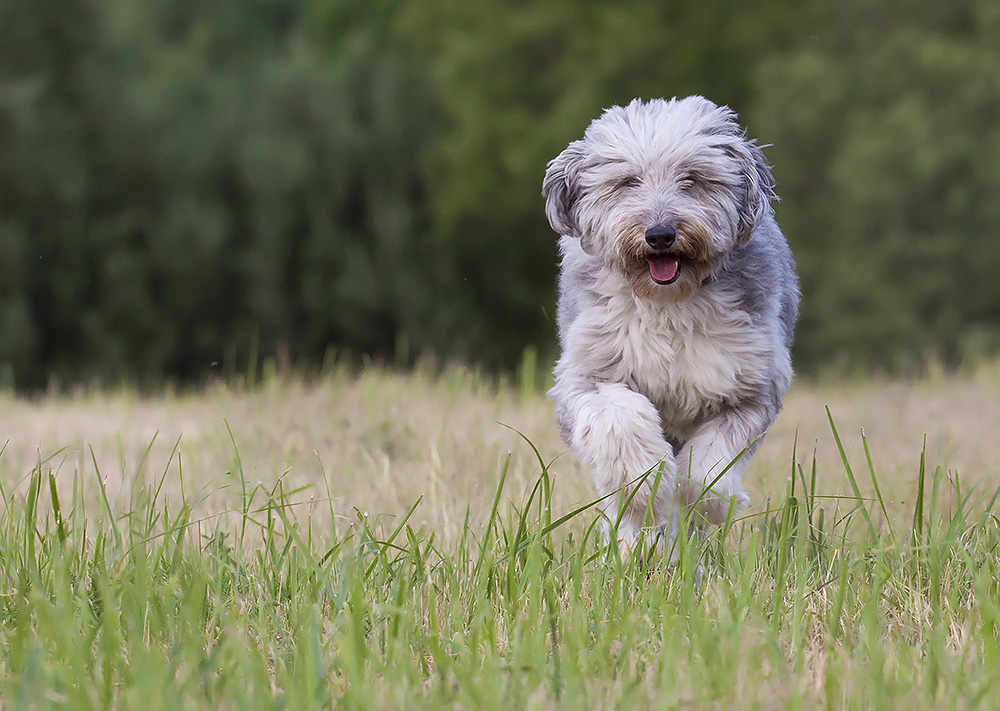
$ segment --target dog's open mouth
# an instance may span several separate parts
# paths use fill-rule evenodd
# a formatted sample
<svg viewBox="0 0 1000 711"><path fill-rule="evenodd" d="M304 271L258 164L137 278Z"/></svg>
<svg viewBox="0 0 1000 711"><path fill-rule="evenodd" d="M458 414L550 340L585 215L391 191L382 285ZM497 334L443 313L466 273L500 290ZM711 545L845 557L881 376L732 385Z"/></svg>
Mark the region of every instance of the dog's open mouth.
<svg viewBox="0 0 1000 711"><path fill-rule="evenodd" d="M657 283L663 285L671 284L678 278L680 271L680 255L675 253L667 253L665 254L649 254L646 258L649 265L649 270L651 278Z"/></svg>

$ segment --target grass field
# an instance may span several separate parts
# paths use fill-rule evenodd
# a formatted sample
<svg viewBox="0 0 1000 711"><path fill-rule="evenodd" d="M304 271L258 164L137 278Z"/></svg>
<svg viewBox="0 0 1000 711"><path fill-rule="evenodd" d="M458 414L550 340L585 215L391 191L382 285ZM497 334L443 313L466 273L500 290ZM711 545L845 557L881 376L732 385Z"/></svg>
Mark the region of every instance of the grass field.
<svg viewBox="0 0 1000 711"><path fill-rule="evenodd" d="M986 367L961 378L934 377L915 383L859 381L835 386L796 385L746 477L755 504L742 518L713 533L702 546L684 545L676 568L639 555L624 563L600 542L589 475L560 442L549 403L529 386L498 386L460 369L440 375L335 372L313 383L275 377L253 390L217 387L195 394L142 397L127 392L2 401L0 470L0 708L272 709L349 708L550 709L1000 709L1000 535L993 498L1000 481L1000 368Z"/></svg>

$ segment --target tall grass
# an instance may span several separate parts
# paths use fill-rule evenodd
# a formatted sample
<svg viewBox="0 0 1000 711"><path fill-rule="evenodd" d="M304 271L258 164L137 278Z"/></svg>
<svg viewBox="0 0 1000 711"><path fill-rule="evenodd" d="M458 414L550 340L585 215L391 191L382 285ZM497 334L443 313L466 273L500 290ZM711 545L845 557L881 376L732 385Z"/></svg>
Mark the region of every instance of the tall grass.
<svg viewBox="0 0 1000 711"><path fill-rule="evenodd" d="M592 506L554 510L554 479L539 451L537 480L524 492L511 492L505 463L484 526L468 515L457 539L441 541L432 527L411 525L418 498L405 516L388 524L358 512L349 526L316 525L302 512L307 494L281 480L268 490L249 485L237 457L241 502L229 514L197 518L187 494L173 501L163 493L166 479L190 477L176 457L150 484L136 483L126 510L116 510L105 492L95 505L83 495L86 482L75 480L71 497L62 499L50 466L40 461L19 493L0 492L0 696L3 708L282 709L342 708L857 709L1000 708L1000 599L996 492L979 491L920 463L907 522L890 521L865 439L871 496L852 467L830 416L852 493L831 497L818 490L817 462L790 454L788 488L754 513L712 531L704 540L680 540L676 566L655 555L623 556L603 543Z"/></svg>

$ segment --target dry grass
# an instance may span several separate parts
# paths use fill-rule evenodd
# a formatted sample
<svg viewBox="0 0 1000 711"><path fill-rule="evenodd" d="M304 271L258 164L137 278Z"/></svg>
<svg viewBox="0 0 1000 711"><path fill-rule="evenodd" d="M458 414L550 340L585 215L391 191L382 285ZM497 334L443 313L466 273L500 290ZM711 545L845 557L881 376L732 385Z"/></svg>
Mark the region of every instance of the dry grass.
<svg viewBox="0 0 1000 711"><path fill-rule="evenodd" d="M833 387L796 386L746 478L758 515L712 533L698 550L682 541L676 568L634 556L627 562L582 533L595 516L587 512L560 526L561 514L594 497L588 475L560 442L549 405L538 393L487 384L469 371L453 370L441 376L338 372L316 382L276 378L250 392L219 386L197 394L140 398L129 392L2 402L0 420L7 441L0 462L0 698L31 708L442 708L997 708L998 528L979 502L954 507L954 487L933 473L936 466L960 475L963 489L983 478L983 495L996 488L999 447L991 428L1000 418L1000 369L984 368L963 378L933 378L917 383L859 382ZM860 428L866 431L883 498L863 504L853 496L825 413L832 412L864 496L872 491ZM519 504L538 482L532 505L491 507L501 471L506 471L505 496ZM787 481L796 440L804 475L793 497ZM894 530L866 525L886 504ZM510 428L523 432L551 465L544 473L530 445ZM916 482L925 434L928 482ZM396 525L419 497L423 500L406 528ZM807 486L815 450L816 487ZM546 496L549 477L556 479L555 497ZM702 555L704 579L691 574Z"/></svg>
<svg viewBox="0 0 1000 711"><path fill-rule="evenodd" d="M334 514L353 521L356 509L377 517L399 516L423 495L414 519L449 540L461 531L467 508L474 525L486 517L506 454L511 453L507 492L516 499L534 483L541 470L531 449L513 429L527 436L551 465L556 482L555 509L565 510L594 496L587 472L561 442L550 404L541 395L524 397L514 388L491 386L470 372L454 369L439 377L370 371L355 377L341 372L310 384L297 379L275 379L251 392L216 386L202 393L141 398L130 393L78 395L27 400L8 398L0 409L0 431L7 443L0 461L0 482L8 490L22 486L40 458L68 491L76 477L93 496L98 492L95 472L100 470L113 503L125 507L137 482L153 483L168 469L163 489L168 500L184 486L189 500L199 501L196 516L240 509L240 463L248 485L271 490L280 479L287 490L306 485L318 516L332 497ZM824 408L829 407L857 472L867 471L860 433L867 436L890 517L911 515L920 452L925 436L927 465L958 473L965 488L982 479L989 490L1000 484L1000 368L984 368L964 377L939 377L913 383L866 381L823 387L795 384L786 401L785 408L755 458L745 482L758 511L770 494L777 500L785 493L796 436L800 463L816 454L820 494L850 494Z"/></svg>

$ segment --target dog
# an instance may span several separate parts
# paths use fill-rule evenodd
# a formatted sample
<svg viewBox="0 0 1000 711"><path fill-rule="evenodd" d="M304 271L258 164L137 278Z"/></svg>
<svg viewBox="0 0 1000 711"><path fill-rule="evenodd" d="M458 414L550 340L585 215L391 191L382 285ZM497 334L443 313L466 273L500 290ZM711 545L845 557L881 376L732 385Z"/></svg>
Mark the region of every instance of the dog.
<svg viewBox="0 0 1000 711"><path fill-rule="evenodd" d="M723 522L750 504L740 480L754 451L780 409L793 375L790 354L800 292L791 251L773 216L774 180L759 145L747 138L733 111L697 95L681 99L641 101L609 108L547 166L542 190L548 222L560 236L561 263L557 315L560 356L554 369L555 383L549 392L564 440L591 470L605 516L605 534L630 551L642 539L661 547L675 540L681 515L698 516L698 531Z"/></svg>

